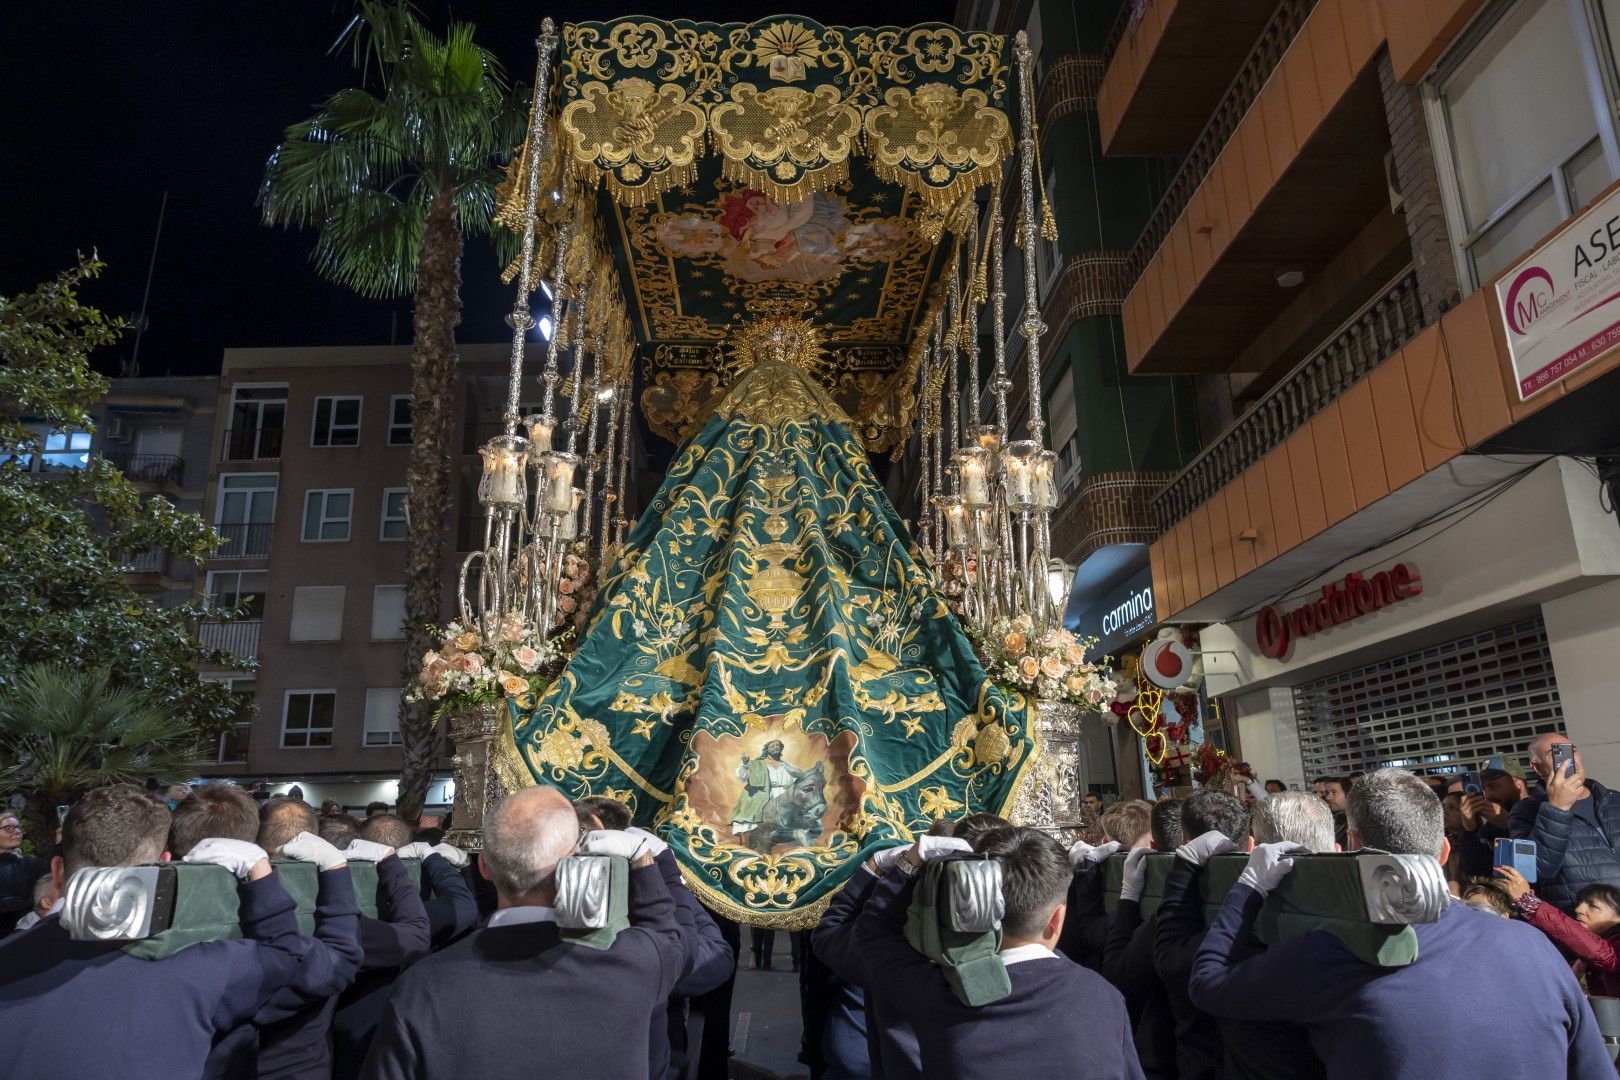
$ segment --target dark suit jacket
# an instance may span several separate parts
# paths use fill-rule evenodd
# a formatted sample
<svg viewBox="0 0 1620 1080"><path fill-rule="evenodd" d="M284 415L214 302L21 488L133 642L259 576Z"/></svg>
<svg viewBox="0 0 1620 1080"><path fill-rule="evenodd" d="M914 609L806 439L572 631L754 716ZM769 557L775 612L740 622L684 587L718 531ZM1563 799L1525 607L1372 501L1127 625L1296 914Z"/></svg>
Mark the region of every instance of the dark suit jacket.
<svg viewBox="0 0 1620 1080"><path fill-rule="evenodd" d="M866 1013L865 1026L872 1076L878 1080L920 1080L923 1074L917 1037L908 1024L866 991L870 977L865 954L856 937L856 920L879 880L863 867L856 871L832 900L811 937L811 951L838 977L851 985L862 988Z"/></svg>
<svg viewBox="0 0 1620 1080"><path fill-rule="evenodd" d="M215 1040L244 1026L288 986L342 973L345 958L332 956L327 944L299 934L293 901L274 874L241 886L240 919L245 938L198 943L159 961L129 956L115 943L73 941L54 915L0 943L0 1028L5 1029L4 1072L15 1077L203 1076ZM358 912L346 871L321 894L326 920L354 940Z"/></svg>
<svg viewBox="0 0 1620 1080"><path fill-rule="evenodd" d="M544 1074L576 1080L636 1080L650 1075L649 1037L655 1015L662 1019L666 1000L682 971L683 957L674 903L656 865L630 871L630 924L605 951L563 941L555 922L532 922L481 929L410 967L397 979L362 1074L376 1079L475 1076L488 1080Z"/></svg>

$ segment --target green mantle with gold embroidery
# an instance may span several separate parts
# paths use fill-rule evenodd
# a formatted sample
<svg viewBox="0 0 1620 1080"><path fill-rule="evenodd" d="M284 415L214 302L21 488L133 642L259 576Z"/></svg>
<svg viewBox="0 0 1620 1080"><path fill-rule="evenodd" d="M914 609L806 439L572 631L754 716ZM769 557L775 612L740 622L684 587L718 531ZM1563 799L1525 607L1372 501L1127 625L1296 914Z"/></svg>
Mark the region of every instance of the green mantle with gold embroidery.
<svg viewBox="0 0 1620 1080"><path fill-rule="evenodd" d="M1029 724L1030 702L993 687L907 540L907 534L838 406L804 369L768 360L746 371L677 458L601 590L588 632L564 672L539 700L513 701L512 770L571 795L610 794L632 806L637 824L653 827L670 843L691 886L710 907L750 924L794 928L813 924L829 898L872 850L923 832L935 817L1008 808L1037 750Z"/></svg>

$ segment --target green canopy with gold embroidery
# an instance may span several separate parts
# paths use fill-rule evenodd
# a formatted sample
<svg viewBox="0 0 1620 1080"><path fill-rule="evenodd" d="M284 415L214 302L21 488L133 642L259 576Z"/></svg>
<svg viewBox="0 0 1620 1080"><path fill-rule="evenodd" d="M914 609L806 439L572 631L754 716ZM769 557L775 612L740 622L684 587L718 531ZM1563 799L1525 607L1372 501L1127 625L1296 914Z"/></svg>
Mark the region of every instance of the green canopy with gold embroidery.
<svg viewBox="0 0 1620 1080"><path fill-rule="evenodd" d="M937 817L1010 807L1019 780L1035 755L1026 700L993 687L935 587L841 409L795 359L813 357L815 328L799 320L778 320L770 354L740 376L699 432L683 447L600 592L591 626L565 671L529 712L513 706L515 751L528 774L571 795L611 794L632 806L637 823L655 828L671 845L690 884L711 907L750 924L796 928L812 925L832 893L873 849L919 834Z"/></svg>

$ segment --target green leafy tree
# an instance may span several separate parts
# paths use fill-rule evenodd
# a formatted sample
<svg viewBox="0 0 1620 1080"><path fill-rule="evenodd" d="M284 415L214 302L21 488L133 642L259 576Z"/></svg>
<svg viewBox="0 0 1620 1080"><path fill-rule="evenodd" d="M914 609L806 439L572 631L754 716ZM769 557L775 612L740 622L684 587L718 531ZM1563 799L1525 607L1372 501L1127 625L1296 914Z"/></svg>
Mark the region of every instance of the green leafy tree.
<svg viewBox="0 0 1620 1080"><path fill-rule="evenodd" d="M179 511L162 497L145 498L113 464L94 457L85 468L40 472L29 467L44 447L45 432L90 428L89 407L107 393L107 383L88 366L91 351L115 342L123 325L80 301L79 286L102 271L103 263L84 257L74 268L28 293L0 298L0 535L7 539L0 547L0 690L5 690L29 664L54 663L77 669L106 668L112 686L153 703L199 742L218 733L235 721L238 706L224 685L200 680L197 665L244 666L232 657L208 650L192 630L202 611L198 605L159 606L126 584L124 555L163 547L175 558L198 563L216 548L219 538L198 515ZM10 758L0 749L0 767Z"/></svg>
<svg viewBox="0 0 1620 1080"><path fill-rule="evenodd" d="M0 790L24 794L32 837L49 837L55 823L54 807L73 803L88 790L113 783L139 783L150 777L169 782L188 778L199 763L201 743L197 729L146 688L122 684L108 667L79 668L57 663L30 665L16 672L0 695Z"/></svg>
<svg viewBox="0 0 1620 1080"><path fill-rule="evenodd" d="M268 162L259 202L266 224L318 230L313 259L317 272L370 298L413 296L412 393L414 405L414 442L407 470L410 527L405 549L406 635L405 677L409 683L422 655L436 644L432 629L440 623L453 483L452 419L457 387L455 330L461 319L460 262L466 237L489 237L504 263L514 250L512 234L493 228L502 167L523 137L528 101L511 87L494 57L474 43L472 25L453 22L442 37L428 29L406 4L364 0L359 4L353 57L365 85L336 92L312 118L290 126ZM437 745L432 717L417 703L402 704L403 764L399 797L401 814L412 820L424 801Z"/></svg>

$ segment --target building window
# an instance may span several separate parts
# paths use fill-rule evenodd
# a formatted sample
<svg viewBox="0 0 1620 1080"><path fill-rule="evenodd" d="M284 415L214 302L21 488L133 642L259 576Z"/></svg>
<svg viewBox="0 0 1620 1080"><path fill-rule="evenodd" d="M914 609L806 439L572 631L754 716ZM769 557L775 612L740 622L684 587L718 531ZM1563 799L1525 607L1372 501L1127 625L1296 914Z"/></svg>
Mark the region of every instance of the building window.
<svg viewBox="0 0 1620 1080"><path fill-rule="evenodd" d="M286 408L287 387L283 384L272 386L239 386L233 387L230 420L226 433L223 457L226 461L278 460L280 456Z"/></svg>
<svg viewBox="0 0 1620 1080"><path fill-rule="evenodd" d="M401 698L401 688L389 688L368 688L366 692L364 722L363 745L367 747L384 747L402 745L399 727L399 714Z"/></svg>
<svg viewBox="0 0 1620 1080"><path fill-rule="evenodd" d="M250 678L245 680L226 676L204 674L200 677L203 681L220 683L226 686L235 702L235 719L231 726L221 733L217 740L215 762L223 764L241 764L247 761L251 723L255 713L256 686Z"/></svg>
<svg viewBox="0 0 1620 1080"><path fill-rule="evenodd" d="M390 417L387 442L391 446L412 444L413 440L413 398L409 395L395 395L390 400Z"/></svg>
<svg viewBox="0 0 1620 1080"><path fill-rule="evenodd" d="M345 541L349 540L352 505L352 489L312 489L306 492L306 499L302 538L306 542L322 542Z"/></svg>
<svg viewBox="0 0 1620 1080"><path fill-rule="evenodd" d="M215 520L215 528L225 540L216 556L222 558L268 555L276 510L277 490L277 476L273 474L232 473L221 476Z"/></svg>
<svg viewBox="0 0 1620 1080"><path fill-rule="evenodd" d="M314 419L310 446L317 447L346 447L358 445L360 431L361 397L318 397L315 401Z"/></svg>
<svg viewBox="0 0 1620 1080"><path fill-rule="evenodd" d="M395 641L404 639L405 609L405 590L403 585L380 585L374 587L374 595L371 636L374 641Z"/></svg>
<svg viewBox="0 0 1620 1080"><path fill-rule="evenodd" d="M340 640L345 594L345 586L297 586L294 591L293 613L288 638L293 642L330 642Z"/></svg>
<svg viewBox="0 0 1620 1080"><path fill-rule="evenodd" d="M294 690L286 691L280 744L282 748L307 748L328 747L332 745L336 693L332 690Z"/></svg>
<svg viewBox="0 0 1620 1080"><path fill-rule="evenodd" d="M1063 262L1060 244L1055 240L1048 240L1038 235L1035 237L1037 270L1040 284L1039 289L1043 303L1049 299ZM1057 180L1055 173L1048 173L1045 179L1046 190L1050 204L1054 206L1058 205L1056 192Z"/></svg>
<svg viewBox="0 0 1620 1080"><path fill-rule="evenodd" d="M267 572L262 570L227 571L209 571L207 578L207 590L206 603L209 610L226 611L242 605L241 619L263 619L267 587Z"/></svg>
<svg viewBox="0 0 1620 1080"><path fill-rule="evenodd" d="M406 488L386 488L383 492L380 535L381 541L404 540L407 534Z"/></svg>
<svg viewBox="0 0 1620 1080"><path fill-rule="evenodd" d="M1080 477L1080 460L1077 432L1077 414L1072 367L1063 376L1048 398L1046 420L1050 448L1058 455L1058 486L1061 493L1066 495L1073 490Z"/></svg>
<svg viewBox="0 0 1620 1080"><path fill-rule="evenodd" d="M1612 70L1612 52L1606 35L1594 35L1592 19L1577 17L1569 0L1533 0L1515 4L1499 3L1459 45L1426 86L1449 224L1456 245L1460 277L1470 290L1490 280L1602 190L1615 175L1611 101L1595 57Z"/></svg>

